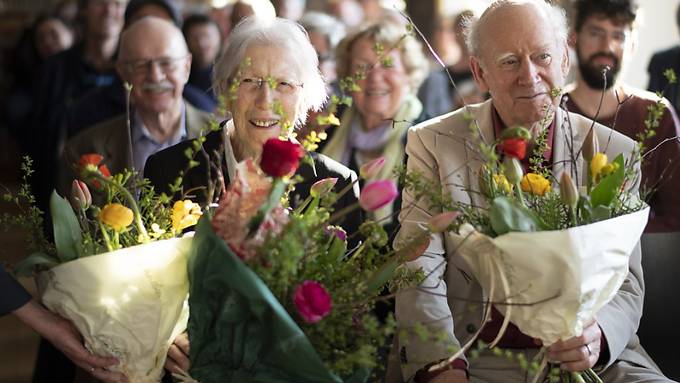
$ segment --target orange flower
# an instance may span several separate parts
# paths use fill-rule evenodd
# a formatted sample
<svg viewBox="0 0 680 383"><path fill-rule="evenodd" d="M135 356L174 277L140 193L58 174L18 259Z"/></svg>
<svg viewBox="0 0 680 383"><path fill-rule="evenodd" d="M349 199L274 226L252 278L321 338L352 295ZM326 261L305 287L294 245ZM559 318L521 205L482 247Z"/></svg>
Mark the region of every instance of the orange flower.
<svg viewBox="0 0 680 383"><path fill-rule="evenodd" d="M90 173L98 173L105 178L112 176L108 168L105 164L100 164L104 158L102 155L95 153L89 153L81 156L78 162L78 169L83 179L90 180ZM101 188L101 184L96 180L91 180L92 185L99 190Z"/></svg>

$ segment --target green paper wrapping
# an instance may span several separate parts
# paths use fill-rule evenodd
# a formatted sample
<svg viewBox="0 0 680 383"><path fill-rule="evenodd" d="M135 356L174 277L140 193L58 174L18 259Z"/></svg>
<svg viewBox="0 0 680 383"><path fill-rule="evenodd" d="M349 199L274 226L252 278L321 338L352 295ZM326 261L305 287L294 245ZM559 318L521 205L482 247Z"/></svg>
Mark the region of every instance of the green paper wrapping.
<svg viewBox="0 0 680 383"><path fill-rule="evenodd" d="M188 375L202 383L244 382L270 383L340 382L344 380L328 370L303 332L259 277L230 250L221 238L217 237L211 228L209 219L204 217L199 221L188 263L188 272L190 283L190 314L188 329L191 348L190 355L191 368ZM344 379L345 383L362 383L367 381L371 371L363 369Z"/></svg>

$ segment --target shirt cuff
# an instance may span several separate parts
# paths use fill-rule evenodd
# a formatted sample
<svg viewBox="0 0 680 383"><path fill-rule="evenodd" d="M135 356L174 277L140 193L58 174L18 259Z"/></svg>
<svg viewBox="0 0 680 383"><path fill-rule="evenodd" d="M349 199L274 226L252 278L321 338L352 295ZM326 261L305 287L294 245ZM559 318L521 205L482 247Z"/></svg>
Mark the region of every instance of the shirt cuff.
<svg viewBox="0 0 680 383"><path fill-rule="evenodd" d="M450 362L448 366L438 369L430 371L427 370L435 364L440 362L430 363L417 372L414 378L414 382L419 383L427 383L431 381L440 374L446 370L453 369L457 369L465 371L467 377L469 378L468 363L463 359L458 358Z"/></svg>
<svg viewBox="0 0 680 383"><path fill-rule="evenodd" d="M608 343L605 336L604 332L600 326L601 335L600 340L600 351L598 359L595 365L596 366L603 366L607 363L610 358L608 346Z"/></svg>

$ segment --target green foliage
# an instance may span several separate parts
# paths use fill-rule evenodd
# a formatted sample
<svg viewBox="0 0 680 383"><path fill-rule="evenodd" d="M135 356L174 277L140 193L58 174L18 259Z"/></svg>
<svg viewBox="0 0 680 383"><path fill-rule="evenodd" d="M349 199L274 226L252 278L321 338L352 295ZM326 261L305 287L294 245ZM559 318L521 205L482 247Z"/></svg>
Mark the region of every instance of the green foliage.
<svg viewBox="0 0 680 383"><path fill-rule="evenodd" d="M11 229L19 229L27 231L25 238L27 250L37 255L32 255L25 265L32 264L41 269L48 268L57 263L56 250L53 244L48 241L44 234L43 229L44 223L43 216L43 212L35 206L36 202L31 190L29 179L33 173L32 164L32 160L27 156L22 159L21 168L23 176L19 189L15 194L6 189L2 196L3 202L14 205L19 213L3 213L0 217L0 227L3 231L7 231Z"/></svg>
<svg viewBox="0 0 680 383"><path fill-rule="evenodd" d="M489 211L489 216L492 228L497 235L501 235L512 231L519 232L528 232L537 231L541 228L537 217L531 211L524 207L513 203L508 197L497 197L492 202Z"/></svg>
<svg viewBox="0 0 680 383"><path fill-rule="evenodd" d="M50 201L50 208L53 221L55 244L57 255L61 262L67 262L83 256L80 244L82 237L80 226L73 210L68 202L53 191Z"/></svg>

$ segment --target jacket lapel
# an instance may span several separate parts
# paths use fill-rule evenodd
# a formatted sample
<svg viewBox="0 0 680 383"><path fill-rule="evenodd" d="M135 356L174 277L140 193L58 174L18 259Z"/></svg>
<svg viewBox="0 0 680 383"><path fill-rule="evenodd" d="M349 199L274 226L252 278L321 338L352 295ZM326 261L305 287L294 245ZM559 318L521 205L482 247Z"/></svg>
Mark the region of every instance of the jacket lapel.
<svg viewBox="0 0 680 383"><path fill-rule="evenodd" d="M208 132L209 130L209 119L207 118L207 114L200 111L194 107L188 102L185 99L184 103L185 107L185 125L187 133L187 139L193 139L199 137L203 131Z"/></svg>
<svg viewBox="0 0 680 383"><path fill-rule="evenodd" d="M584 129L581 125L571 119L568 113L561 108L557 108L555 119L555 132L553 140L553 175L557 181L564 171L568 171L573 180L579 185L584 185L585 180L585 175L583 171L583 158L580 152L582 148L588 129Z"/></svg>

